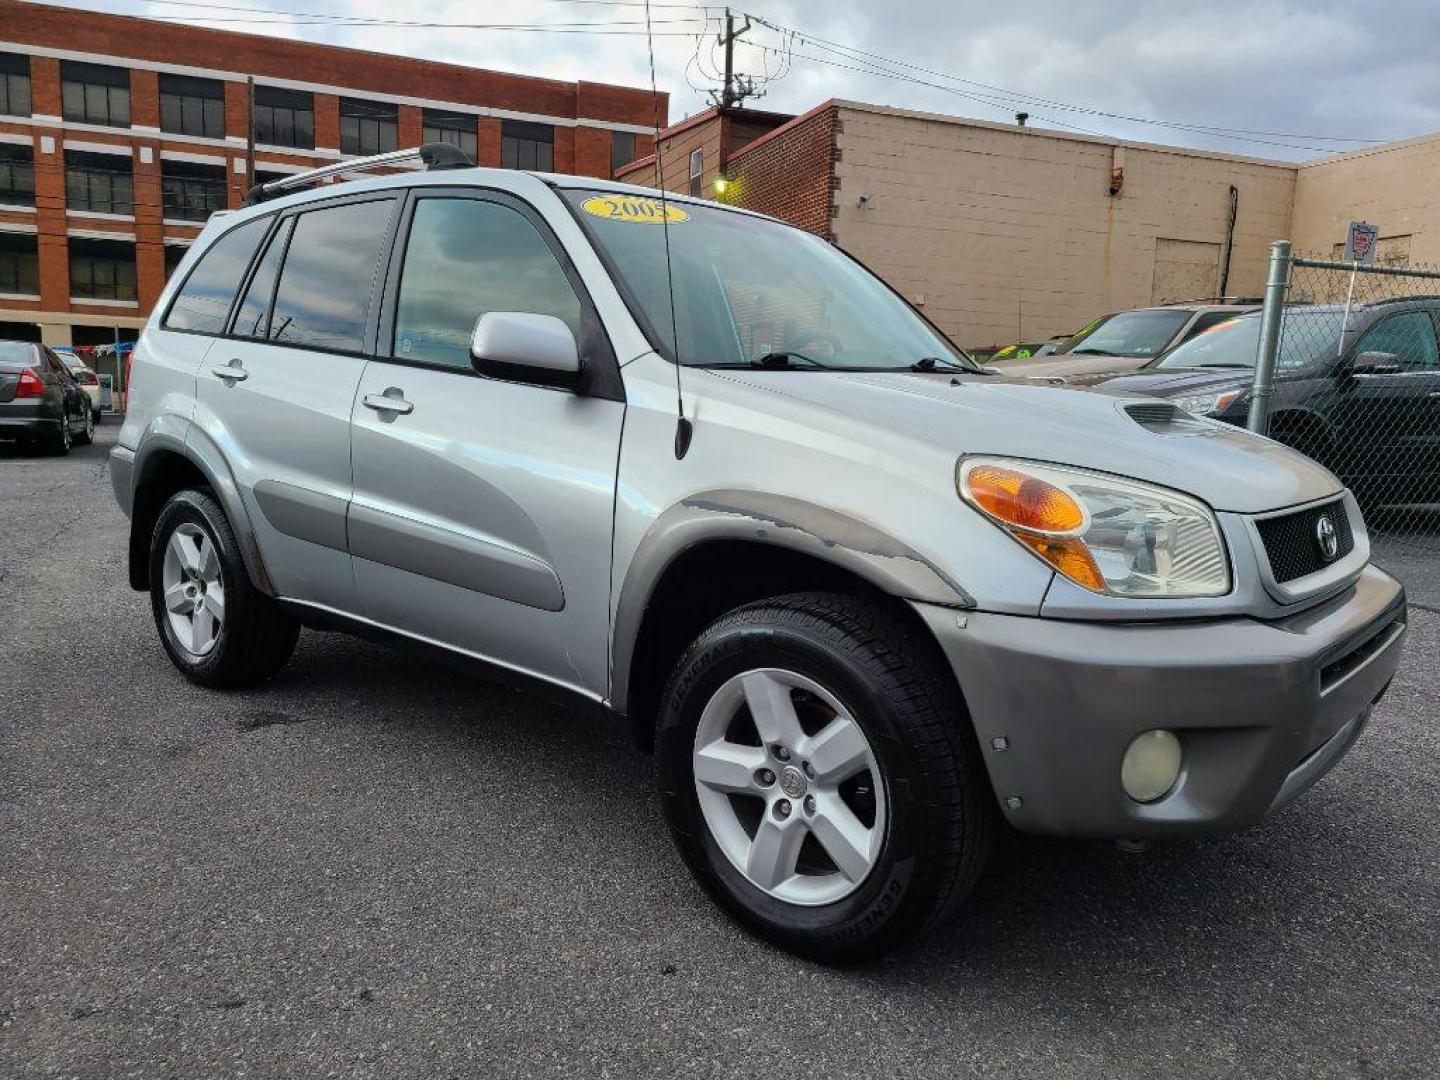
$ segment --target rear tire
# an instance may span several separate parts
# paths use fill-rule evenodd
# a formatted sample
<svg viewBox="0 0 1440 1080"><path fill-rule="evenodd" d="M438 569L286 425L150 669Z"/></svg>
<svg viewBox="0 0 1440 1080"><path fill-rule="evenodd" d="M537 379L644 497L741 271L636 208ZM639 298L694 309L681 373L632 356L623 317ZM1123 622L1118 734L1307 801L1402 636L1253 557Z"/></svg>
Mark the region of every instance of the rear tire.
<svg viewBox="0 0 1440 1080"><path fill-rule="evenodd" d="M682 655L667 687L656 737L660 780L669 829L690 871L716 902L745 926L783 948L825 963L857 962L880 954L951 917L980 874L993 839L994 803L963 702L935 643L881 605L844 595L811 593L786 596L739 608L713 622ZM852 781L828 784L847 770L826 768L820 747L847 720L862 732L848 758L866 763ZM812 836L771 842L795 854L769 873L760 841L798 823ZM803 728L781 754L768 744L765 730L787 714ZM740 763L718 786L708 777L697 786L696 770L711 774L715 761ZM837 807L832 821L823 821L837 796L853 813Z"/></svg>
<svg viewBox="0 0 1440 1080"><path fill-rule="evenodd" d="M159 515L150 541L149 572L152 613L165 650L176 667L191 681L210 688L239 688L260 683L274 675L290 657L298 638L299 624L251 584L233 531L221 507L208 491L184 490L171 497Z"/></svg>
<svg viewBox="0 0 1440 1080"><path fill-rule="evenodd" d="M70 429L70 422L68 416L62 415L59 433L51 439L48 445L49 452L56 456L67 456L72 448L72 435Z"/></svg>
<svg viewBox="0 0 1440 1080"><path fill-rule="evenodd" d="M87 446L93 444L94 430L94 419L92 413L87 410L84 419L84 429L81 435L76 436L74 440L77 445Z"/></svg>

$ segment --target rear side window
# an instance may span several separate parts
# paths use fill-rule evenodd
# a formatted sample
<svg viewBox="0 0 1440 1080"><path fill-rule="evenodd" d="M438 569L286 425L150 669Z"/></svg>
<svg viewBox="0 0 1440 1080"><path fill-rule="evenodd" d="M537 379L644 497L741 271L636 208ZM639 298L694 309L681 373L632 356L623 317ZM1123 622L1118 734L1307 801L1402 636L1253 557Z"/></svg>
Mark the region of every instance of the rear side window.
<svg viewBox="0 0 1440 1080"><path fill-rule="evenodd" d="M362 351L380 256L395 203L391 199L338 205L299 214L282 268L269 327L270 342L348 352Z"/></svg>
<svg viewBox="0 0 1440 1080"><path fill-rule="evenodd" d="M275 282L294 219L286 219L275 232L251 279L237 312L233 332L236 336L263 339L267 336L269 307L275 290Z"/></svg>
<svg viewBox="0 0 1440 1080"><path fill-rule="evenodd" d="M213 334L223 333L227 316L244 273L273 219L266 216L249 221L224 234L203 253L172 304L163 324L166 328Z"/></svg>
<svg viewBox="0 0 1440 1080"><path fill-rule="evenodd" d="M541 233L518 211L496 203L471 199L425 198L416 205L407 243L396 313L393 355L397 358L469 370L471 334L480 316L493 310L549 315L561 319L580 338L581 304L564 271Z"/></svg>

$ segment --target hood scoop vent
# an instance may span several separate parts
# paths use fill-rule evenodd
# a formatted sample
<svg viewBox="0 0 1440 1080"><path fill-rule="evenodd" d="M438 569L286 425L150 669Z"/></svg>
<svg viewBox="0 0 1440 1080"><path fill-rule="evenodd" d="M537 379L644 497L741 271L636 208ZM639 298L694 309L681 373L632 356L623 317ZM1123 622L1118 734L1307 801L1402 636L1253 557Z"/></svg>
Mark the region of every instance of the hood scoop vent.
<svg viewBox="0 0 1440 1080"><path fill-rule="evenodd" d="M1124 412L1141 427L1159 434L1186 434L1210 430L1210 425L1199 418L1169 403L1156 402L1135 404L1124 407Z"/></svg>

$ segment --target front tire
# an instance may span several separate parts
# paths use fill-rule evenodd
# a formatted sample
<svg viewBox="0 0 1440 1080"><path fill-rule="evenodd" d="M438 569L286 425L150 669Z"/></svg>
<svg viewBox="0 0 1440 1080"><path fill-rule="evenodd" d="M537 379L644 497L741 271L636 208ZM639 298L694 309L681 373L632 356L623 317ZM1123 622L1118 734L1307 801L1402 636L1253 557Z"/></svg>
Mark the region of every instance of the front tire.
<svg viewBox="0 0 1440 1080"><path fill-rule="evenodd" d="M165 650L176 667L191 681L210 688L238 688L263 682L280 669L292 653L298 637L299 624L251 584L234 533L221 507L207 491L184 490L171 497L159 515L150 545L149 574L152 613Z"/></svg>
<svg viewBox="0 0 1440 1080"><path fill-rule="evenodd" d="M882 953L950 917L976 881L991 845L994 800L980 766L971 725L950 672L932 641L886 608L850 596L797 593L741 608L722 616L699 636L678 662L666 692L656 738L667 824L685 862L712 898L743 924L785 949L824 962L854 962Z"/></svg>

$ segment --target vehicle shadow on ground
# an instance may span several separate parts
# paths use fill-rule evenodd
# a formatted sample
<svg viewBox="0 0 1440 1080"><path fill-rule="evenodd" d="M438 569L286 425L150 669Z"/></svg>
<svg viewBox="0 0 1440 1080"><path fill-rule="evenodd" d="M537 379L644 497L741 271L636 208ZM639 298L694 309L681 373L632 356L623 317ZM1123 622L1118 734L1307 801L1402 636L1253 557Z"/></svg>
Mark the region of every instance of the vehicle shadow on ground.
<svg viewBox="0 0 1440 1080"><path fill-rule="evenodd" d="M1224 975L1259 988L1277 972L1304 960L1309 924L1324 926L1336 897L1315 892L1313 867L1336 858L1336 835L1347 831L1341 811L1313 799L1240 835L1157 846L1140 853L1125 852L1109 843L1028 838L1002 828L985 874L953 924L884 960L833 977L878 981L895 992L933 995L952 981L955 994L1013 985L1017 966L1042 984L1055 979L1150 982L1164 971L1176 935L1183 936L1191 963L1197 951L1213 970L1198 975L1203 983ZM614 858L648 859L657 878L685 874L669 846L655 792L653 760L618 730L428 660L336 635L307 635L294 663L252 702L260 716L276 706L271 697L343 697L362 704L345 723L382 722L433 734L438 728L473 766L520 770L542 786L561 781L583 817L614 836ZM678 888L679 903L694 906L672 914L691 927L701 920L725 921L696 888ZM776 951L771 960L786 965L801 963ZM617 799L616 784L630 794Z"/></svg>

